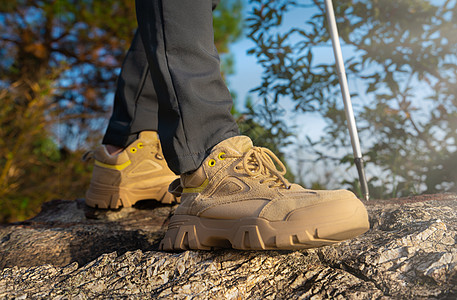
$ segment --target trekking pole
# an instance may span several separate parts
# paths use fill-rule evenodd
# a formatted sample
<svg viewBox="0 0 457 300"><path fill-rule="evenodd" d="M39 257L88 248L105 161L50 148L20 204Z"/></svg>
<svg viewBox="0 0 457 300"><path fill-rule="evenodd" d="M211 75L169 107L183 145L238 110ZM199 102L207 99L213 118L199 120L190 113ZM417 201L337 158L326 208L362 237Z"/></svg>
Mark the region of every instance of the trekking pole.
<svg viewBox="0 0 457 300"><path fill-rule="evenodd" d="M363 196L367 202L369 199L369 193L368 186L365 175L362 155L353 110L348 87L346 74L342 56L342 53L339 38L332 1L330 0L324 0L326 9L327 20L329 24L329 28L334 52L339 81L343 98L346 116L354 157L354 161L357 168Z"/></svg>

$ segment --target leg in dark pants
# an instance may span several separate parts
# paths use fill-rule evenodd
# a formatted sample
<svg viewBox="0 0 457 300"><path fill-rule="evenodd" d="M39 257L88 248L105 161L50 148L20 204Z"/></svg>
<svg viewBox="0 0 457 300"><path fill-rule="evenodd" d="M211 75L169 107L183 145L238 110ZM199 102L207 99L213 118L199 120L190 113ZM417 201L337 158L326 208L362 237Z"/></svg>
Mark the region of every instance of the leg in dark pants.
<svg viewBox="0 0 457 300"><path fill-rule="evenodd" d="M181 0L153 1L137 1L137 15L141 37L151 73L152 82L148 82L147 74L138 62L145 58L138 50L142 50L136 37L124 64L119 83L115 107L104 142L122 146L135 139L137 130L155 129L155 116L152 112L156 107L154 101L158 99L158 129L165 157L171 169L179 174L197 169L212 147L224 139L238 135L238 128L230 113L232 99L221 77L219 59L214 45L212 23L212 9L215 4L208 0L191 1ZM128 97L136 100L135 105L129 107L125 104ZM135 86L137 87L130 90L130 96L121 93L123 89ZM111 141L116 135L123 136L121 141ZM132 97L132 90L141 90L139 94ZM129 67L137 71L133 76L129 74ZM131 85L122 86L122 80ZM142 80L144 84L141 91Z"/></svg>
<svg viewBox="0 0 457 300"><path fill-rule="evenodd" d="M219 57L214 45L214 37L212 25L212 2L208 0L189 1L185 0L161 0L141 1L137 0L137 15L140 33L143 41L159 103L159 123L158 128L165 156L170 167L174 172L181 173L192 171L198 168L212 147L223 140L238 134L238 128L230 113L232 102L230 94L221 77Z"/></svg>
<svg viewBox="0 0 457 300"><path fill-rule="evenodd" d="M157 95L152 81L146 56L141 38L137 31L124 61L118 80L114 101L113 112L109 122L108 127L103 140L103 144L108 144L124 148L137 139L138 135L141 131L157 131L158 127L158 104Z"/></svg>

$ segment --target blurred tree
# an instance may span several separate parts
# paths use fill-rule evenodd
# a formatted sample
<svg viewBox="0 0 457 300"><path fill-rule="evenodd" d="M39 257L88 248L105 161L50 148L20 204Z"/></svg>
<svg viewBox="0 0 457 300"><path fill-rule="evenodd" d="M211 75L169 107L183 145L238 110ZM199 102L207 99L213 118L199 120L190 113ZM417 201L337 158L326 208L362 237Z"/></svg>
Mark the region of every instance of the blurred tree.
<svg viewBox="0 0 457 300"><path fill-rule="evenodd" d="M457 3L453 1L409 0L341 0L334 3L340 35L346 50L351 54L345 61L350 82L356 82L360 94L354 94L357 119L368 165L368 172L380 174L371 178L370 183L373 197L403 196L412 193L430 193L457 189L457 87ZM309 140L307 146L317 154L317 160L337 159L341 164L351 165L352 160L347 154L350 145L333 57L323 62L316 62L315 55L322 47L330 47L323 0L298 1L288 0L253 0L253 9L248 19L249 37L258 45L249 51L257 57L264 70L263 80L257 91L261 96L273 103L291 97L298 112L318 112L326 121L325 135L317 142ZM302 8L311 9L315 14L300 28L282 28L282 22L288 11ZM346 183L357 191L357 182L346 179Z"/></svg>
<svg viewBox="0 0 457 300"><path fill-rule="evenodd" d="M94 124L88 121L94 118L99 118L108 110L105 95L113 90L120 63L129 45L133 31L136 27L134 5L134 1L90 1L54 0L50 1L21 0L6 4L2 4L0 24L1 37L0 42L1 56L8 58L0 61L0 83L11 90L12 83L16 83L14 87L15 100L26 106L28 101L24 95L34 100L37 95L30 87L36 84L42 85L44 81L52 80L51 87L43 110L53 118L50 122L64 124L60 129L67 131L60 136L66 143L78 141L83 144L85 128Z"/></svg>
<svg viewBox="0 0 457 300"><path fill-rule="evenodd" d="M239 40L243 32L244 22L242 12L243 8L243 4L242 0L235 0L233 1L221 1L213 12L213 17L214 37L216 47L221 57L221 62L222 74L225 80L225 77L234 73L233 65L234 61L234 57L232 53L230 53L229 45Z"/></svg>
<svg viewBox="0 0 457 300"><path fill-rule="evenodd" d="M64 147L59 149L46 127L50 125L48 117L44 112L48 107L48 96L50 87L43 82L27 87L34 93L34 98L23 93L18 95L5 89L0 94L0 216L0 222L6 222L25 219L29 217L38 210L43 200L50 200L57 197L64 198L80 197L82 188L88 184L89 168L81 163L80 158L83 152L81 150L71 151ZM27 102L17 101L25 98ZM12 87L18 86L13 82Z"/></svg>
<svg viewBox="0 0 457 300"><path fill-rule="evenodd" d="M130 44L136 24L134 1L52 0L48 1L32 0L19 0L0 2L0 83L0 218L0 223L24 219L36 213L42 202L55 198L69 198L82 197L90 178L91 168L80 162L81 152L99 142L112 102L107 96L114 91L116 79L123 58ZM242 25L242 1L238 0L220 5L214 13L215 41L222 55L228 52L228 45L240 37ZM222 58L226 70L230 73L233 58L228 55Z"/></svg>

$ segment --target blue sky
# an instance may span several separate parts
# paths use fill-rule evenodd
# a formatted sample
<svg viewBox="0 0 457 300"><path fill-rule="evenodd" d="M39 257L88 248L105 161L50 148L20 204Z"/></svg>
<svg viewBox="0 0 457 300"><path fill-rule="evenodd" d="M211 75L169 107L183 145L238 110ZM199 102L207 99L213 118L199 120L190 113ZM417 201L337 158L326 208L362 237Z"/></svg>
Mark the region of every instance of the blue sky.
<svg viewBox="0 0 457 300"><path fill-rule="evenodd" d="M250 90L258 86L261 82L262 70L261 66L258 64L255 56L247 54L247 51L256 45L246 36L247 29L242 39L235 43L230 47L231 51L235 56L235 74L228 78L230 89L237 94L236 105L239 110L243 111L244 104L247 97L251 95L255 101L256 97L255 93L249 93ZM314 12L312 9L297 9L287 13L287 16L284 20L283 28L299 27L304 29L305 23L310 19ZM317 137L324 126L324 124L320 117L313 115L308 115L306 119L310 122L303 121L304 119L300 117L300 126L304 126L305 131L308 128L310 132L315 132ZM334 59L332 50L329 46L328 48L319 49L314 58L317 62L328 59ZM252 6L245 0L244 14L246 18ZM283 103L285 107L291 106L291 103ZM317 130L315 125L319 125L319 130ZM309 128L312 123L312 128Z"/></svg>
<svg viewBox="0 0 457 300"><path fill-rule="evenodd" d="M255 56L247 54L247 51L256 45L246 36L247 29L246 28L243 38L230 47L231 51L235 56L235 68L236 74L229 77L230 88L237 93L238 107L241 108L245 99L249 95L249 90L257 86L260 82L262 69L257 63ZM287 13L287 17L284 21L284 28L299 27L304 27L306 21L313 15L311 10L298 9L297 10ZM247 16L252 7L247 1L245 1L244 16Z"/></svg>
<svg viewBox="0 0 457 300"><path fill-rule="evenodd" d="M228 80L230 89L237 94L236 105L239 110L243 111L245 101L248 95L251 95L255 104L256 94L248 92L257 86L261 83L262 70L261 66L257 63L256 57L252 55L248 55L247 51L256 45L245 34L242 39L235 43L231 47L231 51L235 56L235 74L229 77ZM293 102L284 101L282 105L289 113L287 118L292 125L297 125L297 131L309 134L314 138L318 138L322 133L325 124L322 118L316 114L307 113L306 115L302 114L292 114ZM285 30L293 27L304 28L308 25L304 24L311 19L312 15L316 12L315 9L303 8L295 9L287 13L282 26ZM334 55L331 47L319 47L318 51L313 51L313 60L317 63L334 61ZM343 57L349 56L353 53L349 47L343 47ZM244 12L246 18L251 9L251 5L246 0ZM355 88L349 81L350 87Z"/></svg>

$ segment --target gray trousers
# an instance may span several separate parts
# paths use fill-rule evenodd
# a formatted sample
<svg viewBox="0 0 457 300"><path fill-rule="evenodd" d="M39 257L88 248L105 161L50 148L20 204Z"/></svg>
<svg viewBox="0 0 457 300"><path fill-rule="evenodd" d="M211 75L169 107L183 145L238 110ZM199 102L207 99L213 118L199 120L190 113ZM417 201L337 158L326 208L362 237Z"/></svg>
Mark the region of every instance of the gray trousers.
<svg viewBox="0 0 457 300"><path fill-rule="evenodd" d="M230 94L221 76L219 56L214 45L214 36L212 24L212 10L216 5L210 0L136 0L138 26L138 30L124 61L117 85L112 116L102 143L125 147L137 138L139 132L147 130L157 130L160 138L165 158L171 170L178 174L189 172L197 169L206 157L213 146L225 139L238 135L238 128L230 112L233 102Z"/></svg>

